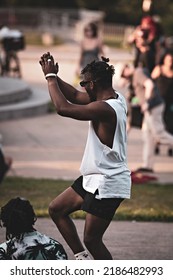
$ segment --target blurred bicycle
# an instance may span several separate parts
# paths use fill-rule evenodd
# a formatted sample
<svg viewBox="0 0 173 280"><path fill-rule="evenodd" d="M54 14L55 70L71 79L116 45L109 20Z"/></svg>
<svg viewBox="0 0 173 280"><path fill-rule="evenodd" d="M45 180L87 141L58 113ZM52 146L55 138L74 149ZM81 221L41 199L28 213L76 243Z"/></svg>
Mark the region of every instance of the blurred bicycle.
<svg viewBox="0 0 173 280"><path fill-rule="evenodd" d="M17 52L24 49L25 47L25 42L23 34L20 31L16 30L11 30L7 27L3 27L0 32L1 47L0 54L0 75L3 76L7 76L12 77L21 78L21 70L19 57Z"/></svg>

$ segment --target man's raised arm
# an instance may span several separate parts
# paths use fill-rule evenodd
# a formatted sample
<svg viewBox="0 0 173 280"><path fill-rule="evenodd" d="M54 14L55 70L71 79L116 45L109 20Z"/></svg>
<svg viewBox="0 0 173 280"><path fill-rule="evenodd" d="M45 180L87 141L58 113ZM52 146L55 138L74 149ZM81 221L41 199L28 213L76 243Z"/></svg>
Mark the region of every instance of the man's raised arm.
<svg viewBox="0 0 173 280"><path fill-rule="evenodd" d="M59 87L62 93L68 101L72 102L71 103L84 105L90 103L90 100L88 94L85 92L81 92L66 82L64 81L59 77L57 75L59 68L58 63L55 64L54 61L53 57L51 56L49 52L47 53L45 53L41 58L40 65L41 63L42 68L44 67L45 74L47 74L47 76L53 75L57 76L57 80ZM44 61L49 61L49 63L44 63Z"/></svg>
<svg viewBox="0 0 173 280"><path fill-rule="evenodd" d="M74 104L78 104L85 105L91 102L90 101L88 94L85 92L81 92L79 91L75 88L61 79L61 78L57 76L57 79L59 87L61 90L63 94L66 98L69 101Z"/></svg>

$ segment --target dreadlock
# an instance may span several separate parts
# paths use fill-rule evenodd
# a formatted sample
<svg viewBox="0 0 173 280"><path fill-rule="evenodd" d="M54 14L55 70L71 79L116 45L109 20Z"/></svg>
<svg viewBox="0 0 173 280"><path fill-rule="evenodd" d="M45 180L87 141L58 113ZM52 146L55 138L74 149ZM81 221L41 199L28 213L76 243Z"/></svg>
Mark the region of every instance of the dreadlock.
<svg viewBox="0 0 173 280"><path fill-rule="evenodd" d="M34 230L33 226L36 220L36 216L34 212L33 208L29 201L19 197L12 199L6 204L6 205L1 208L0 219L2 223L1 223L6 229L6 239L8 240L14 237L15 237L19 238L21 234Z"/></svg>
<svg viewBox="0 0 173 280"><path fill-rule="evenodd" d="M99 81L99 86L103 88L107 88L111 86L112 84L112 76L114 75L115 71L114 66L108 64L109 60L109 58L106 58L102 56L102 60L100 61L93 61L89 64L87 64L85 68L81 71L81 74L89 73L91 76L93 80Z"/></svg>

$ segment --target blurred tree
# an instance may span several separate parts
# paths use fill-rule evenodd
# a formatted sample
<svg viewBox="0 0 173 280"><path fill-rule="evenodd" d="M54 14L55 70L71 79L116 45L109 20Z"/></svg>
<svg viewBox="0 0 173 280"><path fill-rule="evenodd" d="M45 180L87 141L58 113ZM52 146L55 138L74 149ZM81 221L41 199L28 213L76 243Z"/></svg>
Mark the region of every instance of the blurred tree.
<svg viewBox="0 0 173 280"><path fill-rule="evenodd" d="M142 7L143 0L129 0L131 1L123 0L91 0L93 1L85 0L28 0L22 1L24 0L0 0L0 7L31 7L64 8L84 8L94 10L102 10L105 14L105 22L113 22L125 24L130 24L135 25L139 24L141 18L143 14ZM173 34L173 16L172 18L173 10L173 0L163 0L165 1L152 0L153 4L153 8L152 12L160 16L162 21L163 26L166 33Z"/></svg>
<svg viewBox="0 0 173 280"><path fill-rule="evenodd" d="M87 9L100 10L104 11L106 16L104 21L111 22L115 22L127 24L137 24L141 16L142 12L142 1L144 0L131 0L130 3L126 0L100 0L94 0L90 1L82 0L77 0L77 2L81 8L82 7L87 8Z"/></svg>
<svg viewBox="0 0 173 280"><path fill-rule="evenodd" d="M163 27L163 31L164 29L165 34L169 35L173 35L173 4L173 0L169 0L159 1L153 0L154 5L153 9L154 14L159 16L161 20L161 24Z"/></svg>
<svg viewBox="0 0 173 280"><path fill-rule="evenodd" d="M77 0L78 5L81 7L89 9L100 10L104 11L106 16L105 19L106 22L113 22L125 24L129 24L136 25L140 23L141 17L145 14L142 10L142 8L143 0L129 0L131 1L123 0L94 0L90 1L84 0ZM166 34L173 35L173 0L166 0L162 1L152 0L153 3L152 14L158 15L161 19L161 23Z"/></svg>
<svg viewBox="0 0 173 280"><path fill-rule="evenodd" d="M56 0L36 0L38 1L32 0L24 0L26 1L20 0L1 0L0 6L8 7L10 6L17 7L21 6L19 7L46 7L67 8L78 8L78 5L76 0Z"/></svg>

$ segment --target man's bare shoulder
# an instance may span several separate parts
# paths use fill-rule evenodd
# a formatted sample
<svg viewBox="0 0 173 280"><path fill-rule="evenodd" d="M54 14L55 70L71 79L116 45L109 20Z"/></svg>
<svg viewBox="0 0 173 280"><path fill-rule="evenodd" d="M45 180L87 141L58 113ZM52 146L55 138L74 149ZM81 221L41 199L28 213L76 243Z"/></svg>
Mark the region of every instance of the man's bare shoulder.
<svg viewBox="0 0 173 280"><path fill-rule="evenodd" d="M98 100L100 101L96 101L92 102L86 106L90 107L90 110L94 112L92 113L96 112L95 113L94 115L96 116L97 119L99 116L100 120L103 119L108 120L114 116L115 114L115 110L106 102L104 101L106 100Z"/></svg>

